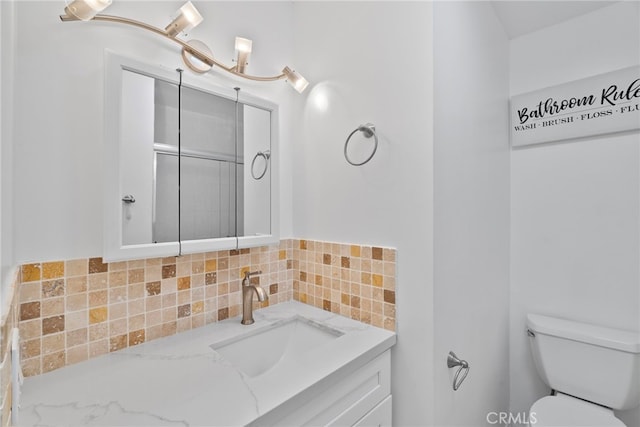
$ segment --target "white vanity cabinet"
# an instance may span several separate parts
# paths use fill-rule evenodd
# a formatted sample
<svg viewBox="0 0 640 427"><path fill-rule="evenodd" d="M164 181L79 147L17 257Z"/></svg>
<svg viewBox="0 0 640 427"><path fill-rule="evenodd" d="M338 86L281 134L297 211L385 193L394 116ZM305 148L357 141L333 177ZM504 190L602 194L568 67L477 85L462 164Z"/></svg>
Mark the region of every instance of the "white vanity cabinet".
<svg viewBox="0 0 640 427"><path fill-rule="evenodd" d="M386 351L364 365L352 371L348 366L308 388L293 398L255 420L250 426L364 426L391 426L392 402L390 391L390 349Z"/></svg>

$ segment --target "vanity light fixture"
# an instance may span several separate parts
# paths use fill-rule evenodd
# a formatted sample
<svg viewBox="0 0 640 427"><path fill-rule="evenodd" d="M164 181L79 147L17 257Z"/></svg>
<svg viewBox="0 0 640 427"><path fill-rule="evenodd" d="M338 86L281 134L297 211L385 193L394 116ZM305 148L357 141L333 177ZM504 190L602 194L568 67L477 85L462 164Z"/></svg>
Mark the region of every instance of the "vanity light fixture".
<svg viewBox="0 0 640 427"><path fill-rule="evenodd" d="M198 40L185 41L177 37L182 32L188 31L202 22L203 18L190 0L180 8L172 22L163 29L135 20L118 16L98 14L111 4L112 0L72 0L65 8L65 14L60 16L61 21L65 22L82 20L83 21L102 21L126 24L145 29L170 39L182 47L182 59L187 67L197 73L205 73L209 71L215 66L234 75L255 81L273 81L285 79L297 92L302 93L310 83L294 70L285 66L281 74L266 77L249 75L245 73L249 56L252 50L252 41L246 38L236 37L235 46L237 54L235 66L228 66L215 59L211 51L206 44Z"/></svg>

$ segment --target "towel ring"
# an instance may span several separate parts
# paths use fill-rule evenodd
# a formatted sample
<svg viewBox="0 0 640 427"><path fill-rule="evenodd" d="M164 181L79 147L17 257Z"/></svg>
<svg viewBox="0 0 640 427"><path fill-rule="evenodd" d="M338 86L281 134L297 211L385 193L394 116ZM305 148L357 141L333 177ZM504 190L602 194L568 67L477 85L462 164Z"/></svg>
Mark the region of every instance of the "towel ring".
<svg viewBox="0 0 640 427"><path fill-rule="evenodd" d="M350 133L345 142L344 149L344 154L346 161L350 164L354 166L360 166L365 164L370 161L375 154L377 150L378 146L378 139L377 135L375 131L375 126L371 123L366 123L368 124L358 126L355 130ZM366 138L371 138L373 135L375 143L373 150L369 156L363 161L359 163L353 162L348 156L347 152L349 143L352 136L358 131L362 132Z"/></svg>
<svg viewBox="0 0 640 427"><path fill-rule="evenodd" d="M251 164L251 173L252 177L256 180L261 180L259 179L263 178L267 171L268 167L268 162L270 158L270 150L267 150L263 152L262 151L258 151L254 157ZM254 167L257 157L261 157L265 160L265 164L264 169L257 177L254 171Z"/></svg>

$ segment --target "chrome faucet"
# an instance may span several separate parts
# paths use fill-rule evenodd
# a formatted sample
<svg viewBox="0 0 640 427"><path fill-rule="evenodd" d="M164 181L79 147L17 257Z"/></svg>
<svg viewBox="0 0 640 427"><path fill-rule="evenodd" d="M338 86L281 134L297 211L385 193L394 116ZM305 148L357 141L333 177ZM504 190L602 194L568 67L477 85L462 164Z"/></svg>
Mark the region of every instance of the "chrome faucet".
<svg viewBox="0 0 640 427"><path fill-rule="evenodd" d="M245 276L242 282L243 310L243 315L241 324L245 325L249 325L254 323L252 303L253 303L253 293L255 292L259 301L262 302L268 299L268 293L259 285L254 285L250 283L251 276L261 274L263 271L258 271L252 272L246 271Z"/></svg>

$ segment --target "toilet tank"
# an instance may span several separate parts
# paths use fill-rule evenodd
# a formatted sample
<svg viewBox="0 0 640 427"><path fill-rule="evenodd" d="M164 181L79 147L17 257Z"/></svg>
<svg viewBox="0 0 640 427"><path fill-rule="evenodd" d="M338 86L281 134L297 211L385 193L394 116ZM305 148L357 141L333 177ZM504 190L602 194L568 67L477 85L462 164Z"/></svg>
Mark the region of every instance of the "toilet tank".
<svg viewBox="0 0 640 427"><path fill-rule="evenodd" d="M531 348L536 367L541 377L552 389L618 410L626 410L640 405L640 333L609 328L530 313L527 317L527 326Z"/></svg>

